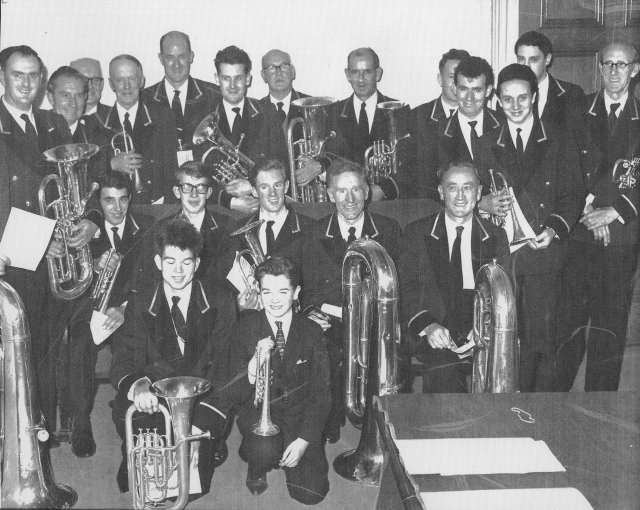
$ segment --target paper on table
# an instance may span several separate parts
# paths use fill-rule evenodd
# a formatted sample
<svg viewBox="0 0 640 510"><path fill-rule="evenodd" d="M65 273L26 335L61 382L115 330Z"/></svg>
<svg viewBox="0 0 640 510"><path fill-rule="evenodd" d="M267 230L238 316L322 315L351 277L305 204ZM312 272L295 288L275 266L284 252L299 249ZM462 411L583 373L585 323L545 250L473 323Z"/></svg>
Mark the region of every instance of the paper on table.
<svg viewBox="0 0 640 510"><path fill-rule="evenodd" d="M442 439L398 440L397 446L407 471L411 474L440 474L444 476L482 474L512 473L555 472L566 471L550 450L544 441L535 441L531 438L515 437L517 438L458 438Z"/></svg>
<svg viewBox="0 0 640 510"><path fill-rule="evenodd" d="M11 266L34 271L45 253L56 224L56 220L12 207L5 228L0 244L0 253L4 254L10 258Z"/></svg>
<svg viewBox="0 0 640 510"><path fill-rule="evenodd" d="M460 491L426 492L420 494L426 508L430 510L484 510L488 509L495 510L568 510L593 510L593 508L581 492L574 488L529 488L525 489L476 490Z"/></svg>

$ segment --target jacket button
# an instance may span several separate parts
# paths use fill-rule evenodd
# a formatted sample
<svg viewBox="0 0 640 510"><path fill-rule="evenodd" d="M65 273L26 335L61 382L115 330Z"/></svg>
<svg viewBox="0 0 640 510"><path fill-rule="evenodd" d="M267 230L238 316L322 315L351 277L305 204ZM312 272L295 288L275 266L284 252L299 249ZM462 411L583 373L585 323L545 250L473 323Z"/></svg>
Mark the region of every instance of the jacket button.
<svg viewBox="0 0 640 510"><path fill-rule="evenodd" d="M151 180L147 180L147 184L151 185L150 184L153 182Z"/></svg>
<svg viewBox="0 0 640 510"><path fill-rule="evenodd" d="M11 179L14 183L15 182L20 178L16 175L13 175Z"/></svg>
<svg viewBox="0 0 640 510"><path fill-rule="evenodd" d="M546 181L545 184L545 186L550 186L550 181Z"/></svg>
<svg viewBox="0 0 640 510"><path fill-rule="evenodd" d="M25 206L27 207L31 207L31 202L29 201L25 201Z"/></svg>
<svg viewBox="0 0 640 510"><path fill-rule="evenodd" d="M544 203L540 203L540 208L544 208L545 206L545 204Z"/></svg>
<svg viewBox="0 0 640 510"><path fill-rule="evenodd" d="M584 155L588 154L588 150L584 149L580 151L582 152L581 153Z"/></svg>

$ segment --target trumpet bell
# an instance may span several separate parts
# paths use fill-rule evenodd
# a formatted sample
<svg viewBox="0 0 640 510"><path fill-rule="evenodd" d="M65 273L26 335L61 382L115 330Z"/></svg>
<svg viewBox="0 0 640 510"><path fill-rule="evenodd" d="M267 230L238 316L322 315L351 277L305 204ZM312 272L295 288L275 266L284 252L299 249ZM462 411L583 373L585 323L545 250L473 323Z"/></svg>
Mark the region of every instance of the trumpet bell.
<svg viewBox="0 0 640 510"><path fill-rule="evenodd" d="M214 113L210 113L202 119L195 129L192 139L193 145L199 145L207 141L211 141L214 136L217 129L218 116Z"/></svg>

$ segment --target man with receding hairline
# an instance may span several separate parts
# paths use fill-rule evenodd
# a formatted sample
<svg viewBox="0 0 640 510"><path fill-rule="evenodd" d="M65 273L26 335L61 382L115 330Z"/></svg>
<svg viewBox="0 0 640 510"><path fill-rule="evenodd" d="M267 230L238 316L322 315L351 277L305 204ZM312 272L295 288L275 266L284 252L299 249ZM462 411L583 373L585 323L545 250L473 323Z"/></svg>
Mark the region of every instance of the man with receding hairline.
<svg viewBox="0 0 640 510"><path fill-rule="evenodd" d="M109 109L108 105L101 103L100 101L104 85L104 80L100 62L93 58L85 57L71 61L69 66L79 72L87 78L88 82L88 95L86 104L84 114L87 117L97 113L98 118L101 119L103 124Z"/></svg>

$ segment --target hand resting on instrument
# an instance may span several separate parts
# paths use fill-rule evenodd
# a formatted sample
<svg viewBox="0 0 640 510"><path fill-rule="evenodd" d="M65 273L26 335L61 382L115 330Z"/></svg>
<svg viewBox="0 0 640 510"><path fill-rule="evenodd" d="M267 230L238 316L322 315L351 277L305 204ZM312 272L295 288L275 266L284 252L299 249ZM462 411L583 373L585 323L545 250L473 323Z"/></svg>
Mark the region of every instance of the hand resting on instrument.
<svg viewBox="0 0 640 510"><path fill-rule="evenodd" d="M247 369L247 373L250 384L255 384L256 379L257 375L257 358L255 352L249 363ZM269 352L276 345L271 337L266 337L257 342L256 348L256 352L258 349Z"/></svg>
<svg viewBox="0 0 640 510"><path fill-rule="evenodd" d="M279 462L280 467L287 467L291 468L296 467L303 456L310 442L298 437L287 446L283 453L282 457Z"/></svg>

